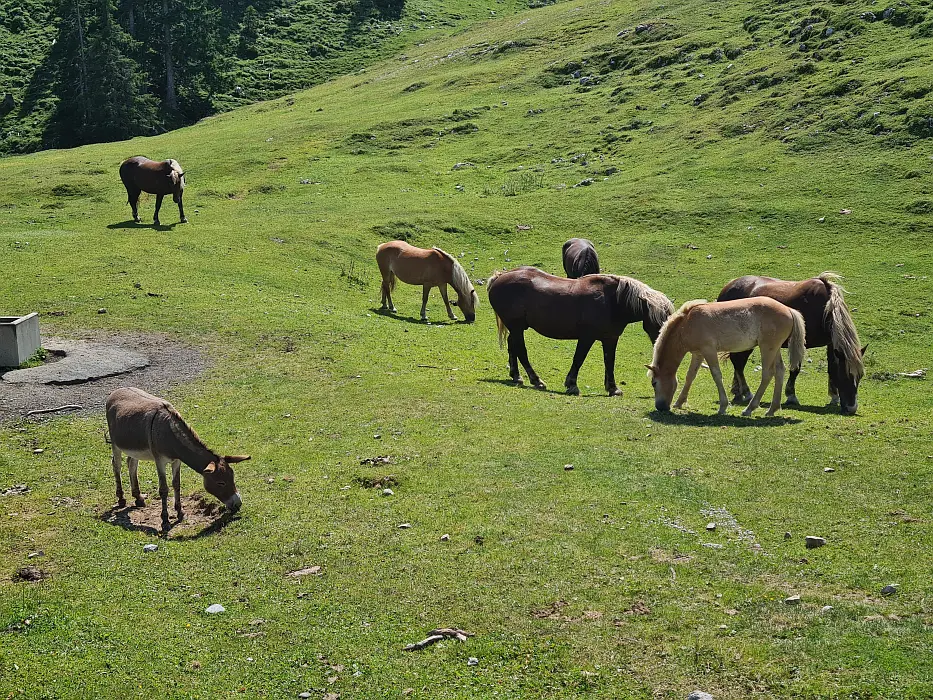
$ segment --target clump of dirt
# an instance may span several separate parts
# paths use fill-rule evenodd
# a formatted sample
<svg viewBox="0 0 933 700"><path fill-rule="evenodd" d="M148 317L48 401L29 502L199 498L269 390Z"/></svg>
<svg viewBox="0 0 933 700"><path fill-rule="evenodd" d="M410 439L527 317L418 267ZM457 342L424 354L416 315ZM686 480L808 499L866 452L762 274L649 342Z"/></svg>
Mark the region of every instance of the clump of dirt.
<svg viewBox="0 0 933 700"><path fill-rule="evenodd" d="M28 582L36 582L47 578L51 575L43 570L36 567L28 566L27 567L23 567L14 572L12 579L13 581Z"/></svg>
<svg viewBox="0 0 933 700"><path fill-rule="evenodd" d="M400 483L398 477L394 475L378 475L374 476L362 475L358 475L354 477L354 481L363 488L377 488L377 489L397 487Z"/></svg>
<svg viewBox="0 0 933 700"><path fill-rule="evenodd" d="M174 505L174 500L170 495L168 504L170 526L166 536L191 535L193 530L202 530L211 529L222 522L226 514L226 509L211 497L196 493L189 496L182 496L183 520L178 522ZM106 522L128 529L159 535L162 531L161 502L158 496L148 497L145 493L146 505L141 507L133 505L131 495L129 503L126 507L114 507L102 514L101 518Z"/></svg>

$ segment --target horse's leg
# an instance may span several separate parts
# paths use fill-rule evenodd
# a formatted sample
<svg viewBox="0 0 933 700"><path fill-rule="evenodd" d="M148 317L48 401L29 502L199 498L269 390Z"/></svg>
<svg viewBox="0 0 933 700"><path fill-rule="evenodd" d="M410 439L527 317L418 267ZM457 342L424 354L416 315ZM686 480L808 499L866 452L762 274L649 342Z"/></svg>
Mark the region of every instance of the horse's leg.
<svg viewBox="0 0 933 700"><path fill-rule="evenodd" d="M446 307L448 315L451 320L456 320L456 317L452 311L450 303L448 298L447 291L447 286L445 282L439 285L440 293Z"/></svg>
<svg viewBox="0 0 933 700"><path fill-rule="evenodd" d="M178 520L182 520L184 516L182 505L180 488L181 484L180 479L180 468L181 464L180 460L177 459L172 461L173 483L173 487L175 503L175 508Z"/></svg>
<svg viewBox="0 0 933 700"><path fill-rule="evenodd" d="M160 225L159 216L160 207L161 207L164 195L158 194L157 196L154 215L154 223L156 226Z"/></svg>
<svg viewBox="0 0 933 700"><path fill-rule="evenodd" d="M518 353L515 344L516 333L510 333L507 340L509 356L509 371L511 380L517 384L515 385L521 385L523 382L518 367Z"/></svg>
<svg viewBox="0 0 933 700"><path fill-rule="evenodd" d="M609 396L618 396L622 395L622 391L617 387L614 374L615 359L618 340L618 336L610 339L605 339L602 341L605 369L604 386Z"/></svg>
<svg viewBox="0 0 933 700"><path fill-rule="evenodd" d="M827 345L827 365L828 387L828 392L831 406L835 406L839 405L840 401L838 390L835 385L834 378L836 374L836 365L837 361L833 349L831 345Z"/></svg>
<svg viewBox="0 0 933 700"><path fill-rule="evenodd" d="M128 186L127 190L128 196L128 201L132 208L133 218L136 223L140 223L140 218L138 214L138 202L141 192L139 189L130 189Z"/></svg>
<svg viewBox="0 0 933 700"><path fill-rule="evenodd" d="M586 358L588 353L595 342L595 339L587 338L579 338L573 359L572 364L564 383L568 394L573 395L579 395L579 390L577 386L577 378L579 370Z"/></svg>
<svg viewBox="0 0 933 700"><path fill-rule="evenodd" d="M533 387L540 390L546 389L546 385L542 382L530 364L524 339L524 330L514 334L516 351L519 359L526 372ZM513 337L512 333L509 338Z"/></svg>
<svg viewBox="0 0 933 700"><path fill-rule="evenodd" d="M141 494L138 478L138 466L139 460L128 456L127 459L127 464L130 476L131 492L135 500L135 505L139 507L145 507L145 502Z"/></svg>
<svg viewBox="0 0 933 700"><path fill-rule="evenodd" d="M733 396L733 404L737 404L747 403L750 399L751 393L745 378L744 373L745 368L752 351L746 351L737 353L730 353L730 360L734 369L734 377L731 388Z"/></svg>
<svg viewBox="0 0 933 700"><path fill-rule="evenodd" d="M677 400L674 404L674 408L681 408L686 401L688 393L697 374L702 364L703 358L701 354L697 353L692 353L690 366L689 366L685 381L680 394Z"/></svg>
<svg viewBox="0 0 933 700"><path fill-rule="evenodd" d="M188 223L188 221L184 214L183 205L183 196L184 195L180 194L178 200L178 204L180 219L180 223Z"/></svg>
<svg viewBox="0 0 933 700"><path fill-rule="evenodd" d="M778 347L774 362L774 381L775 383L773 397L770 408L766 413L768 417L773 416L781 407L781 400L782 387L785 371L781 350Z"/></svg>
<svg viewBox="0 0 933 700"><path fill-rule="evenodd" d="M798 397L796 396L795 383L800 371L800 368L790 370L785 392L786 396L786 404L794 406L799 406L800 404Z"/></svg>
<svg viewBox="0 0 933 700"><path fill-rule="evenodd" d="M116 445L112 444L112 464L116 487L116 495L119 507L126 507L126 502L122 486L121 472L122 452Z"/></svg>
<svg viewBox="0 0 933 700"><path fill-rule="evenodd" d="M423 290L423 301L421 311L421 321L427 321L426 308L431 288L432 287L428 285L424 285Z"/></svg>
<svg viewBox="0 0 933 700"><path fill-rule="evenodd" d="M163 533L169 529L169 522L167 501L169 490L167 480L167 467L170 461L156 454L155 459L159 482L159 494L162 504L161 516Z"/></svg>
<svg viewBox="0 0 933 700"><path fill-rule="evenodd" d="M761 381L759 387L746 408L742 413L743 416L750 416L754 410L759 406L761 398L768 386L774 374L775 366L774 349L763 346L759 346L762 364ZM780 345L775 352L780 353Z"/></svg>
<svg viewBox="0 0 933 700"><path fill-rule="evenodd" d="M722 375L717 352L715 350L704 354L704 357L719 391L720 407L718 412L721 416L725 414L729 403L722 379Z"/></svg>

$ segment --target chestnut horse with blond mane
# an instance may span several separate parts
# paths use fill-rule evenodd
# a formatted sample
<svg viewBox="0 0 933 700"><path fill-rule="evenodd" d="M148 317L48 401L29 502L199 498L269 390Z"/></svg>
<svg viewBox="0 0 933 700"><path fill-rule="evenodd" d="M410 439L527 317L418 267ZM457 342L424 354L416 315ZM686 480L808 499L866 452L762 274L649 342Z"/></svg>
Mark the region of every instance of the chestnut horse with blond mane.
<svg viewBox="0 0 933 700"><path fill-rule="evenodd" d="M174 201L178 206L181 223L187 223L183 208L183 194L185 187L185 173L179 163L172 159L161 161L154 161L141 156L135 156L127 159L121 163L119 170L120 176L127 192L128 202L132 209L134 221L139 224L138 201L141 191L157 195L154 217L154 225L160 225L159 213L164 195L172 195Z"/></svg>
<svg viewBox="0 0 933 700"><path fill-rule="evenodd" d="M762 379L757 391L742 415L749 416L758 405L771 380L775 378L774 396L766 416L773 416L779 408L784 371L781 349L783 344L788 343L790 369L799 369L805 353L805 324L801 314L768 297L756 297L732 301L709 303L705 300L688 301L665 322L654 348L652 363L646 366L655 392L655 407L664 413L669 410L677 384L677 371L686 354L691 352L692 358L683 388L674 406L679 409L685 402L692 382L705 359L718 388L720 401L719 414L725 414L728 402L719 365L719 354L748 351L758 346L762 356Z"/></svg>
<svg viewBox="0 0 933 700"><path fill-rule="evenodd" d="M423 300L420 319L427 321L426 306L431 289L438 286L450 320L456 320L447 295L447 284L451 285L458 294L457 304L463 312L467 322L472 323L475 319L475 310L478 304L478 296L466 272L454 257L439 248L423 249L412 246L404 241L397 240L381 244L377 249L376 258L382 277L382 309L396 312L391 296L397 278L408 284L423 286Z"/></svg>

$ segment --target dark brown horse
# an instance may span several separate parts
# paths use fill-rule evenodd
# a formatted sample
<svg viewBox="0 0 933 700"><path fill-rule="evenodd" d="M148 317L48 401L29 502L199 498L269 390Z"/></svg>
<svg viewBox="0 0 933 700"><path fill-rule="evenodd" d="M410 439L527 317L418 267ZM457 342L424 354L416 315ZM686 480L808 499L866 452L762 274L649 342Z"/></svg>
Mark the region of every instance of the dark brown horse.
<svg viewBox="0 0 933 700"><path fill-rule="evenodd" d="M600 274L600 268L597 254L593 244L589 239L573 238L564 243L562 250L564 270L568 278L578 278L588 274Z"/></svg>
<svg viewBox="0 0 933 700"><path fill-rule="evenodd" d="M853 321L844 300L842 287L837 283L839 275L825 272L817 277L802 281L785 281L769 277L747 276L739 278L727 284L719 294L718 302L758 296L770 297L802 313L806 326L806 344L808 348L827 346L828 387L831 405L839 404L841 413L845 415L854 414L858 408L857 393L859 383L864 373L863 356L866 348L861 347ZM732 388L735 403L744 403L752 396L745 379L743 371L751 352L742 352L729 355L736 372ZM785 389L787 404L800 405L795 393L795 382L800 370L792 369Z"/></svg>
<svg viewBox="0 0 933 700"><path fill-rule="evenodd" d="M187 223L183 208L183 194L185 186L185 174L178 162L174 160L156 161L137 155L122 162L119 170L121 179L126 189L129 203L132 208L134 221L140 223L137 206L140 193L145 192L157 195L154 217L154 225L160 225L159 212L164 195L171 194L174 202L178 204L181 223Z"/></svg>
<svg viewBox="0 0 933 700"><path fill-rule="evenodd" d="M602 342L605 366L605 387L610 396L621 395L614 378L615 355L618 339L628 324L640 321L652 342L656 340L664 322L673 311L673 306L666 296L635 279L612 275L589 275L575 280L557 277L533 267L521 267L514 270L493 274L488 283L489 300L496 314L500 343L508 342L510 378L518 384L522 383L517 364L520 360L534 388L546 388L529 363L523 332L530 327L548 338L578 340L571 368L564 382L569 394L579 394L577 383L578 372L595 341Z"/></svg>

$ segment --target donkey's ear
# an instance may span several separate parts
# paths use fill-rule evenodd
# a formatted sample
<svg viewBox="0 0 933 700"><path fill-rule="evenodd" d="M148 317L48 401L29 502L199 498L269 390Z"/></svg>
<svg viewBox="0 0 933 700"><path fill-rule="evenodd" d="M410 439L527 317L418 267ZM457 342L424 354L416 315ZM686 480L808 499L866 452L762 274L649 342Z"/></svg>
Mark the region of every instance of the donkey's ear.
<svg viewBox="0 0 933 700"><path fill-rule="evenodd" d="M211 474L215 472L216 468L216 463L214 462L210 462L205 468L203 472L205 474Z"/></svg>
<svg viewBox="0 0 933 700"><path fill-rule="evenodd" d="M238 456L227 456L223 459L229 464L233 464L249 460L252 458L248 455L242 455Z"/></svg>
<svg viewBox="0 0 933 700"><path fill-rule="evenodd" d="M864 356L867 350L868 346L868 344L867 344L861 348L861 355Z"/></svg>

